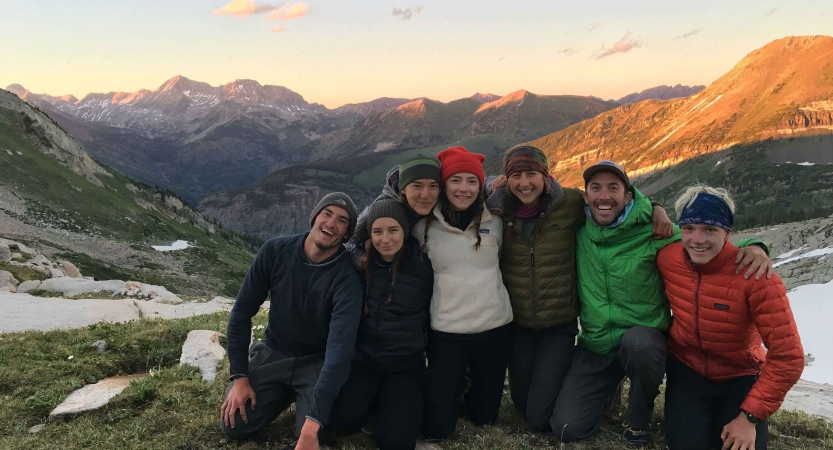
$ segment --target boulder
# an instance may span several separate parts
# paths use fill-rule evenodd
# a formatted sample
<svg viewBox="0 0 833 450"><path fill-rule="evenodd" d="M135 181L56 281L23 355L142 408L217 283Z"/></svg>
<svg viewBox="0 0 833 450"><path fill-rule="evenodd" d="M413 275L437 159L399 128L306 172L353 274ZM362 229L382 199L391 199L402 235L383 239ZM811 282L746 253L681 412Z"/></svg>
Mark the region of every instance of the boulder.
<svg viewBox="0 0 833 450"><path fill-rule="evenodd" d="M0 244L6 245L10 250L16 250L20 252L30 254L36 253L24 245L17 242L4 239L0 238Z"/></svg>
<svg viewBox="0 0 833 450"><path fill-rule="evenodd" d="M36 255L25 263L44 268L51 268L52 262L42 255Z"/></svg>
<svg viewBox="0 0 833 450"><path fill-rule="evenodd" d="M134 375L122 376L103 379L97 383L88 385L81 388L72 393L59 405L50 413L49 420L53 421L67 415L77 414L98 409L105 405L114 397L120 393L129 385L132 380L147 376L147 374L136 374Z"/></svg>
<svg viewBox="0 0 833 450"><path fill-rule="evenodd" d="M6 281L15 286L20 282L9 272L0 270L0 282Z"/></svg>
<svg viewBox="0 0 833 450"><path fill-rule="evenodd" d="M106 352L107 344L105 340L97 340L91 344L91 347L95 348L98 353L102 353Z"/></svg>
<svg viewBox="0 0 833 450"><path fill-rule="evenodd" d="M15 293L16 291L16 286L13 284L7 281L0 281L0 292L8 292Z"/></svg>
<svg viewBox="0 0 833 450"><path fill-rule="evenodd" d="M802 379L788 392L781 408L787 410L801 410L808 414L820 416L828 420L833 420L833 385L813 383Z"/></svg>
<svg viewBox="0 0 833 450"><path fill-rule="evenodd" d="M45 424L41 424L32 427L28 429L28 433L33 434L35 434L41 431L45 428Z"/></svg>
<svg viewBox="0 0 833 450"><path fill-rule="evenodd" d="M38 280L29 280L31 281L26 281L17 286L17 293L25 293L33 290L38 289L42 282Z"/></svg>
<svg viewBox="0 0 833 450"><path fill-rule="evenodd" d="M6 262L11 260L11 252L7 244L0 243L0 262Z"/></svg>
<svg viewBox="0 0 833 450"><path fill-rule="evenodd" d="M201 375L205 381L212 382L217 374L217 369L225 354L225 350L219 343L219 333L211 330L190 330L181 351L180 365L190 365L199 368Z"/></svg>
<svg viewBox="0 0 833 450"><path fill-rule="evenodd" d="M10 259L14 261L17 260L22 260L23 258L22 254L18 253L11 253L10 258Z"/></svg>
<svg viewBox="0 0 833 450"><path fill-rule="evenodd" d="M54 292L61 292L64 296L71 297L99 291L107 291L127 297L146 298L152 299L156 302L174 304L182 303L182 299L170 292L164 287L129 281L127 282L117 280L97 281L80 278L61 277L44 280L39 289Z"/></svg>
<svg viewBox="0 0 833 450"><path fill-rule="evenodd" d="M58 264L61 269L68 277L75 278L83 278L80 272L75 265L68 261L58 260Z"/></svg>
<svg viewBox="0 0 833 450"><path fill-rule="evenodd" d="M49 270L51 279L52 278L56 278L65 277L65 273L62 270L53 268Z"/></svg>

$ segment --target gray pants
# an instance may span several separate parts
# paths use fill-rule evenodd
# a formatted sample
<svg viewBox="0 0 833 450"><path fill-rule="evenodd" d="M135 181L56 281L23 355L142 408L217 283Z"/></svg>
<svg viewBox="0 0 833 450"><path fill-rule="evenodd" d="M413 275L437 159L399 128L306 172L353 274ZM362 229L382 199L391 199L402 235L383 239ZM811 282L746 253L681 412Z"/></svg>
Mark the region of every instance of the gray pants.
<svg viewBox="0 0 833 450"><path fill-rule="evenodd" d="M554 413L550 421L553 431L564 442L574 441L588 437L598 430L603 420L603 409L608 398L615 391L623 377L627 376L631 381L627 412L625 418L628 425L637 429L645 429L649 426L656 397L663 380L667 356L667 342L665 336L657 329L645 327L633 327L624 333L617 353L609 356L599 355L580 346L576 348L574 359L555 405Z"/></svg>
<svg viewBox="0 0 833 450"><path fill-rule="evenodd" d="M298 437L308 414L312 392L324 362L324 353L300 357L288 357L272 349L263 342L255 341L249 349L249 382L256 395L256 409L252 410L249 401L245 406L248 423L244 423L238 410L235 419L236 426L232 428L220 421L220 427L227 438L237 440L244 439L271 423L278 415L289 407L292 402L296 403L294 434ZM226 390L226 399L233 385L233 381Z"/></svg>

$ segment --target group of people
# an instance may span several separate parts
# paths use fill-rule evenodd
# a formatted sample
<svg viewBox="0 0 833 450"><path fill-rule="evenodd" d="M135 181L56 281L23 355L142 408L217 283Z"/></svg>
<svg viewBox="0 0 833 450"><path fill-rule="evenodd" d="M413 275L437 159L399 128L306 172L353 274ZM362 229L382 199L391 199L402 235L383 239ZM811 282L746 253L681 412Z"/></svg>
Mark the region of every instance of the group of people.
<svg viewBox="0 0 833 450"><path fill-rule="evenodd" d="M221 429L228 438L242 439L264 427L295 402L297 450L318 449L319 440L358 432L375 415L374 439L380 449L414 449L420 436L438 441L452 435L461 412L476 426L497 423L507 371L513 404L531 427L552 432L564 442L585 439L604 423L606 407L620 397L624 378L631 380L621 433L624 443L638 448L651 442L654 401L666 376L665 437L670 450L719 448L743 450L766 449L767 423L803 370L804 355L783 283L773 272L766 245L758 240L730 242L735 207L725 190L696 185L686 190L675 204L679 225L672 224L664 210L632 186L623 166L610 161L597 162L584 171L585 190L562 187L549 173L548 160L541 150L525 143L505 151L503 176L485 178L484 156L454 146L433 157L420 155L390 170L381 194L360 216L352 200L342 192L326 195L311 212L309 233L271 239L261 247L241 287L230 316L227 335L231 379L221 411ZM267 297L272 299L264 342L251 342L251 320Z"/></svg>

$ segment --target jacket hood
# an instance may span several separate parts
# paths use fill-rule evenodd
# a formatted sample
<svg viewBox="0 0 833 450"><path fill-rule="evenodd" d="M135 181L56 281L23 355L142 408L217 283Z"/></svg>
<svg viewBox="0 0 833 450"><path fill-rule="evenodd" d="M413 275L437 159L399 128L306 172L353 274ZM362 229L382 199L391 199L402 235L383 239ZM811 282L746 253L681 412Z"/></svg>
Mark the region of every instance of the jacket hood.
<svg viewBox="0 0 833 450"><path fill-rule="evenodd" d="M386 175L386 180L383 188L382 193L379 198L384 197L394 199L399 199L399 165L396 165L389 170Z"/></svg>
<svg viewBox="0 0 833 450"><path fill-rule="evenodd" d="M623 241L632 238L635 234L639 234L643 232L643 226L651 223L652 219L653 209L650 200L641 193L635 187L631 186L631 190L633 194L633 205L624 221L620 224L612 228L595 224L592 218L588 217L586 220L585 229L590 239L595 242L605 241L610 243Z"/></svg>

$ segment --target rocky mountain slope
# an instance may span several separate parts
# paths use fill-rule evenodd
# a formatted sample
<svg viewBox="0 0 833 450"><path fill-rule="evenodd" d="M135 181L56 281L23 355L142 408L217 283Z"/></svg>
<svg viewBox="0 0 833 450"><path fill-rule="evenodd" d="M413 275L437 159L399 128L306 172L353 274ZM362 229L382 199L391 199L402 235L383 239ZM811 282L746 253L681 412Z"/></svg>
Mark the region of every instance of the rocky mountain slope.
<svg viewBox="0 0 833 450"><path fill-rule="evenodd" d="M634 177L644 175L637 182L645 192L664 201L671 201L680 189L696 181L726 186L732 190L742 206L738 220L746 226L804 219L828 214L833 203L833 168L833 90L833 36L806 36L780 39L750 53L730 71L701 92L686 98L667 101L645 101L617 108L561 131L532 141L544 149L551 161L552 174L567 185L582 185L581 174L584 168L598 160L611 159L622 163Z"/></svg>
<svg viewBox="0 0 833 450"><path fill-rule="evenodd" d="M389 168L419 153L434 154L452 145L462 145L473 151L485 154L488 162L494 160L509 146L573 124L616 106L616 104L589 97L537 95L523 90L495 99L493 95L482 94L446 103L425 99L419 99L370 116L353 126L329 134L301 148L297 152L311 155L308 162L271 173L253 185L207 195L199 204L200 211L227 227L238 232L264 237L303 231L308 227L307 214L320 197L338 189L350 194L359 205L365 205L379 193Z"/></svg>
<svg viewBox="0 0 833 450"><path fill-rule="evenodd" d="M251 245L232 233L214 225L170 192L150 187L103 167L89 156L73 138L42 112L7 91L0 92L0 235L31 247L51 258L72 261L83 273L101 279L118 279L140 281L166 286L177 293L189 295L224 292L233 296L251 259L254 249ZM177 240L188 241L192 247L175 252L160 252L151 246L168 244Z"/></svg>
<svg viewBox="0 0 833 450"><path fill-rule="evenodd" d="M624 104L629 104L651 99L656 100L667 100L691 96L700 92L707 87L703 85L691 86L683 86L679 84L673 86L662 85L647 89L640 92L635 92L616 100L617 103Z"/></svg>

